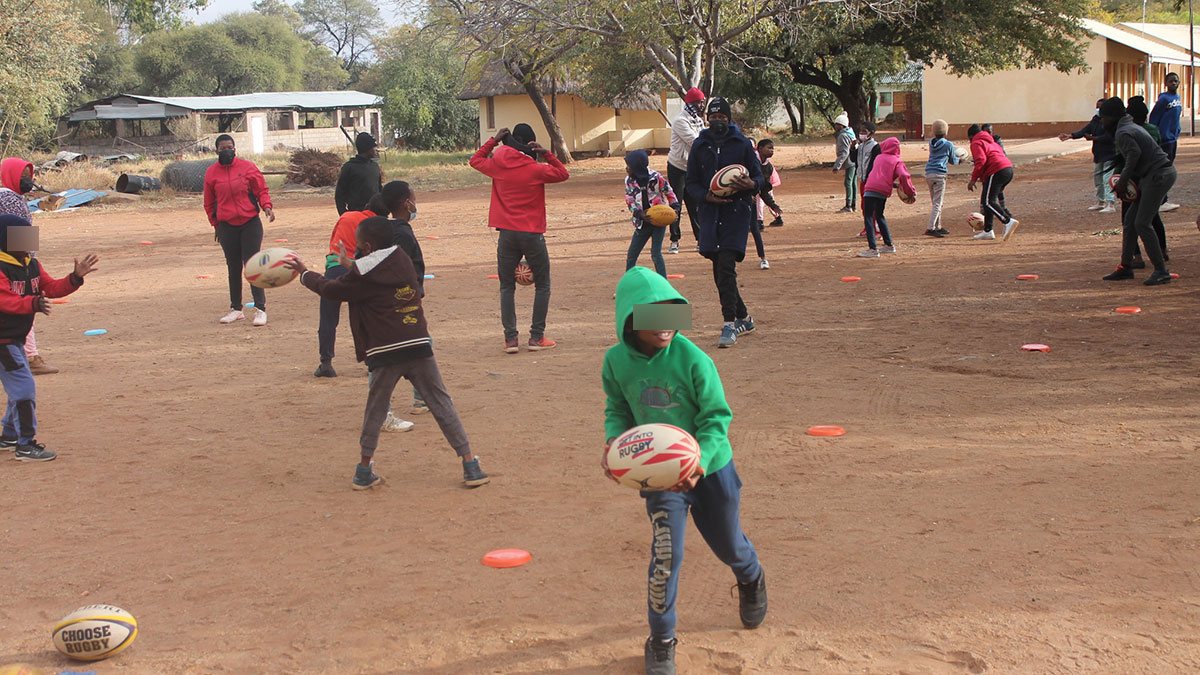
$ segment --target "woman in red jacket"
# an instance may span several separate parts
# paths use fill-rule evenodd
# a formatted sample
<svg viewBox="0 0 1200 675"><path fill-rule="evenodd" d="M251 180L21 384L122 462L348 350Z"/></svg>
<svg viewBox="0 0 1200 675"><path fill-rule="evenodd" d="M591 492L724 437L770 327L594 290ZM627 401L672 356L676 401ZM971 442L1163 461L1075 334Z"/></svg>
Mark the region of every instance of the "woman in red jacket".
<svg viewBox="0 0 1200 675"><path fill-rule="evenodd" d="M968 188L972 192L980 178L984 181L981 198L981 209L985 218L984 230L975 235L974 239L995 239L993 228L993 220L997 216L1005 226L1002 240L1006 241L1016 230L1019 223L1007 209L1002 200L1003 189L1014 179L1012 164L1001 147L988 132L982 131L979 125L972 125L968 131L974 168Z"/></svg>
<svg viewBox="0 0 1200 675"><path fill-rule="evenodd" d="M262 173L253 162L237 158L233 138L225 133L217 138L218 161L207 169L204 182L204 210L215 231L214 238L220 243L225 255L228 273L231 310L219 320L222 324L228 324L245 318L242 307L242 271L245 262L262 248L263 224L258 214L261 207L271 223L275 220L272 203ZM251 292L257 310L252 324L259 327L267 324L264 289L252 285Z"/></svg>

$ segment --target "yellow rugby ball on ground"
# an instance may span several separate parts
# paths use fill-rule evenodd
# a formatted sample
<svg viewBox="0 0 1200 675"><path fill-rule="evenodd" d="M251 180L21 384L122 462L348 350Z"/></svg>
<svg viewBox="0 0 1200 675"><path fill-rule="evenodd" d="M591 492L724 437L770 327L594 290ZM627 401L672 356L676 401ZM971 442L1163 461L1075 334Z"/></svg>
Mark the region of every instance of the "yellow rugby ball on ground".
<svg viewBox="0 0 1200 675"><path fill-rule="evenodd" d="M130 613L118 607L105 604L97 604L79 608L62 619L53 629L52 637L55 648L70 658L83 661L96 661L115 655L129 646L138 634L137 620Z"/></svg>

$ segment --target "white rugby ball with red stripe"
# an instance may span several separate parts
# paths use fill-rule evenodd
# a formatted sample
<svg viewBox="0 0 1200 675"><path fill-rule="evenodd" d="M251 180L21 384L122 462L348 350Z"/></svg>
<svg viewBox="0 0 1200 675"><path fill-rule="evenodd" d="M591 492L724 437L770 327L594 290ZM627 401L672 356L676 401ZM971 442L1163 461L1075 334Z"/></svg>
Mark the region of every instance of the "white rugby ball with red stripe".
<svg viewBox="0 0 1200 675"><path fill-rule="evenodd" d="M244 274L247 281L252 285L262 288L273 288L285 285L290 282L299 274L295 271L283 265L287 259L299 257L295 251L281 247L262 250L255 254L245 263Z"/></svg>
<svg viewBox="0 0 1200 675"><path fill-rule="evenodd" d="M734 164L719 169L715 174L710 184L710 191L715 195L719 197L727 197L732 195L738 191L734 186L735 182L742 178L749 177L749 171L742 165L738 164Z"/></svg>
<svg viewBox="0 0 1200 675"><path fill-rule="evenodd" d="M667 424L645 424L630 429L614 439L607 453L608 471L622 484L635 489L651 491L660 491L672 488L694 472L700 461L701 456L699 444L693 436L683 429Z"/></svg>

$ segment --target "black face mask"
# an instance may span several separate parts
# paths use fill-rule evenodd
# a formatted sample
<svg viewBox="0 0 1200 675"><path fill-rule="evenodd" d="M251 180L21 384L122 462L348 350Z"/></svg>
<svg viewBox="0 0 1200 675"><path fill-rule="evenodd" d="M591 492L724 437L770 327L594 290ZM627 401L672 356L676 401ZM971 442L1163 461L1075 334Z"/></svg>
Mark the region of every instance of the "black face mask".
<svg viewBox="0 0 1200 675"><path fill-rule="evenodd" d="M709 129L714 135L720 137L725 135L729 130L729 123L722 120L714 120L709 122Z"/></svg>
<svg viewBox="0 0 1200 675"><path fill-rule="evenodd" d="M21 177L19 184L19 193L24 194L29 192L34 189L34 184L32 179L25 177Z"/></svg>
<svg viewBox="0 0 1200 675"><path fill-rule="evenodd" d="M232 164L236 154L234 149L226 149L218 152L218 157L219 163L226 166Z"/></svg>

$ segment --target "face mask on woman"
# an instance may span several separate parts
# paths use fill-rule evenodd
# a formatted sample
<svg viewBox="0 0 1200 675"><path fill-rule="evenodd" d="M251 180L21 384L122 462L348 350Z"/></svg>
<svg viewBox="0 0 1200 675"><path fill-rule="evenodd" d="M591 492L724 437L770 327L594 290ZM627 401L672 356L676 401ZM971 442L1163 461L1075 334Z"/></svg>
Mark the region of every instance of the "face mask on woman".
<svg viewBox="0 0 1200 675"><path fill-rule="evenodd" d="M864 142L869 138L868 134L864 133L859 133L858 135L858 139L860 142Z"/></svg>
<svg viewBox="0 0 1200 675"><path fill-rule="evenodd" d="M414 202L410 202L411 206L410 214L409 216L409 220L415 220L417 216L417 206Z"/></svg>
<svg viewBox="0 0 1200 675"><path fill-rule="evenodd" d="M729 131L729 122L722 120L711 120L709 123L709 130L715 135L719 137L723 136Z"/></svg>
<svg viewBox="0 0 1200 675"><path fill-rule="evenodd" d="M220 164L228 166L233 162L236 153L234 149L226 149L218 151L218 159Z"/></svg>
<svg viewBox="0 0 1200 675"><path fill-rule="evenodd" d="M21 177L19 184L19 193L24 194L29 192L34 189L34 184L31 178L25 177Z"/></svg>

